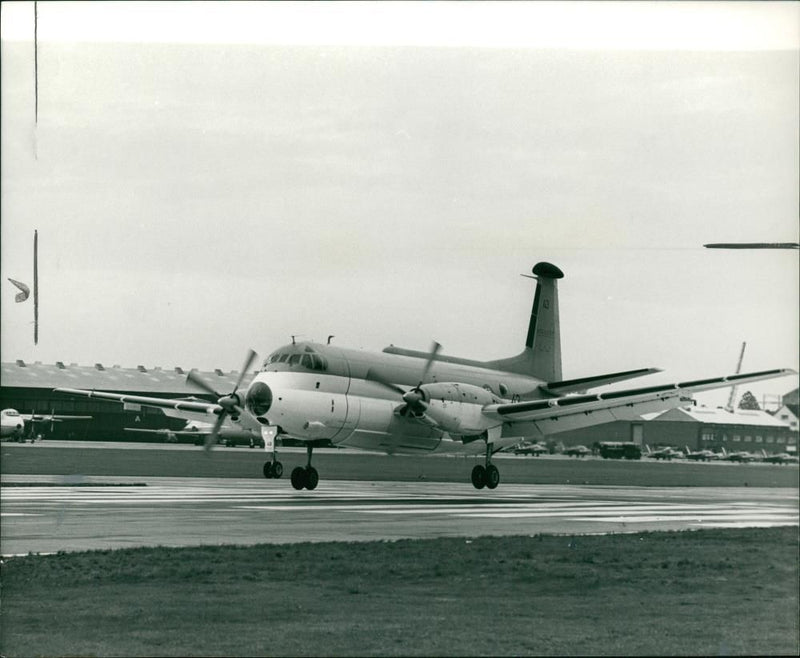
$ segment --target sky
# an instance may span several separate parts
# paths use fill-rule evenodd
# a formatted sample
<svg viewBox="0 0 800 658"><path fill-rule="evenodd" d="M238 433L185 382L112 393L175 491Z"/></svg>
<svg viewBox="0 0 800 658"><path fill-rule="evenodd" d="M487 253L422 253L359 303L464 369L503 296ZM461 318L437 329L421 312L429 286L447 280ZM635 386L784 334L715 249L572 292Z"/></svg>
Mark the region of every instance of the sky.
<svg viewBox="0 0 800 658"><path fill-rule="evenodd" d="M800 3L406 2L390 3L40 2L38 6L38 87L34 67L33 2L2 2L2 109L0 353L3 361L239 369L250 347L264 357L292 336L378 351L389 344L424 350L436 339L446 354L485 360L517 353L523 346L535 284L520 276L540 261L555 263L566 275L559 283L564 378L571 378L640 367L664 368L648 384L733 374L744 341L743 372L798 365L798 251L708 251L703 243L741 241L798 242ZM17 291L7 278L31 282L33 230L39 230L40 343L33 345L33 304L13 302ZM796 388L796 376L747 386L760 399ZM725 390L696 396L704 404L725 404Z"/></svg>

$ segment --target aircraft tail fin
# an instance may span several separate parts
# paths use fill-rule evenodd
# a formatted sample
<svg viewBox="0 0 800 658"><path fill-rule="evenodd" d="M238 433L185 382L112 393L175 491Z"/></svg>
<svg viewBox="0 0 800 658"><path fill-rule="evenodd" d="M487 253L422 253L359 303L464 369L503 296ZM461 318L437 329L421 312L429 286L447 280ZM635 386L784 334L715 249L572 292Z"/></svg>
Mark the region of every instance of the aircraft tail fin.
<svg viewBox="0 0 800 658"><path fill-rule="evenodd" d="M534 266L532 272L537 282L524 350L516 356L487 362L489 367L534 377L547 381L560 381L562 377L561 351L557 280L563 278L564 274L558 267L546 262L540 262Z"/></svg>

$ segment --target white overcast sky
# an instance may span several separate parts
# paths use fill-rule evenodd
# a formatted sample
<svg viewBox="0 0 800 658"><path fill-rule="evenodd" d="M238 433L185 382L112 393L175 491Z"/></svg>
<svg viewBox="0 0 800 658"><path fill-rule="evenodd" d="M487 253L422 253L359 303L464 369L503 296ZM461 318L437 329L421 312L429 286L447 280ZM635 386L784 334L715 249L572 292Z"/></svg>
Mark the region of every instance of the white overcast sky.
<svg viewBox="0 0 800 658"><path fill-rule="evenodd" d="M706 251L703 243L726 241L798 241L800 3L403 2L393 3L40 2L38 6L38 126L34 121L33 2L2 2L2 360L238 369L249 346L264 356L294 335L377 351L389 343L423 350L436 338L446 353L485 360L518 352L524 342L534 283L519 276L541 260L559 265L564 376L574 377L645 366L665 368L651 383L734 373L742 341L747 341L743 371L798 366L798 251ZM32 303L16 304L9 277L31 283L33 229L40 238L40 341L33 346ZM790 378L748 386L758 395L787 393L798 380ZM727 390L698 397L707 404L725 404Z"/></svg>

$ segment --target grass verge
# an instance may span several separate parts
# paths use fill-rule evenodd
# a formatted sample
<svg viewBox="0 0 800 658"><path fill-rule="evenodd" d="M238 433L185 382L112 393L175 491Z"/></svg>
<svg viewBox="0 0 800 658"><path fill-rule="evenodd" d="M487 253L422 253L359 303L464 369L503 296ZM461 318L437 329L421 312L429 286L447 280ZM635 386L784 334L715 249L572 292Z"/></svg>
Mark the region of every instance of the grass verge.
<svg viewBox="0 0 800 658"><path fill-rule="evenodd" d="M389 542L134 549L11 558L2 563L2 603L0 651L4 656L45 656L349 655L757 655L798 654L798 528L775 528L596 536L561 536L454 538Z"/></svg>

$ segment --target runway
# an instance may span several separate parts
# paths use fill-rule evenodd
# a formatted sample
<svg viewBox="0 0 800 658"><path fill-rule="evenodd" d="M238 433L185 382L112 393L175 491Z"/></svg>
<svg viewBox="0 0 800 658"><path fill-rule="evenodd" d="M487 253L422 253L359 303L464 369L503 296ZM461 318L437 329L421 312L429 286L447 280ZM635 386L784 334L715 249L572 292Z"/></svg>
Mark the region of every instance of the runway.
<svg viewBox="0 0 800 658"><path fill-rule="evenodd" d="M8 555L130 547L385 540L455 536L560 534L589 534L728 527L760 527L798 525L798 497L795 489L742 487L643 487L507 484L490 493L462 483L323 480L316 491L294 491L285 479L278 481L228 478L166 478L152 477L3 475L1 554Z"/></svg>

